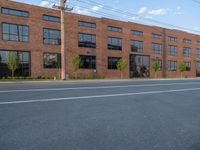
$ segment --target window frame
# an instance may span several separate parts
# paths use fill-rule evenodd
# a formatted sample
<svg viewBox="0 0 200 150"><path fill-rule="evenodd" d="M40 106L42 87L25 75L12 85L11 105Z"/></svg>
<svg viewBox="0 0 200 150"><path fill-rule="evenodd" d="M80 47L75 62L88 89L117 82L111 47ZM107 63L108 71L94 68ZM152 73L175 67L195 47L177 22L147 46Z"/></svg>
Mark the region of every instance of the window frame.
<svg viewBox="0 0 200 150"><path fill-rule="evenodd" d="M1 14L9 15L14 16L26 18L29 18L29 14L30 15L28 11L21 10L17 9L14 9L6 7L2 7L1 10ZM19 12L23 14L28 14L26 15L21 15L13 14L9 13L9 11L14 11ZM7 9L8 10L8 13L4 13L4 9Z"/></svg>
<svg viewBox="0 0 200 150"><path fill-rule="evenodd" d="M107 39L107 49L109 50L118 51L122 51L123 47L122 49L123 43L123 39L122 38L114 37L110 37L110 35ZM118 42L118 45L111 44L115 41L112 40L118 40L117 44ZM111 41L111 43L108 42ZM114 48L117 47L119 48Z"/></svg>
<svg viewBox="0 0 200 150"><path fill-rule="evenodd" d="M43 44L48 45L61 45L61 34L61 30L49 28L43 28ZM58 31L60 32L59 35L60 33L60 38L59 39L53 38L45 38L45 30ZM57 42L58 43L54 44L50 42L46 42L45 44L45 39L50 40L57 40ZM49 31L48 34L49 36Z"/></svg>

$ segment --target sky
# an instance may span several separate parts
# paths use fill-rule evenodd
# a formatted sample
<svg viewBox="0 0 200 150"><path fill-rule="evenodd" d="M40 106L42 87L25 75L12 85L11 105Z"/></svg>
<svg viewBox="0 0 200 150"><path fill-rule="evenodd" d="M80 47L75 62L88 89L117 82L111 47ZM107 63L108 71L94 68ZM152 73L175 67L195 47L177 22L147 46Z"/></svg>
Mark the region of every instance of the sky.
<svg viewBox="0 0 200 150"><path fill-rule="evenodd" d="M130 21L144 24L161 26L169 28L177 28L192 32L196 32L200 35L200 16L199 18L200 10L200 0L68 0L68 7L74 7L73 12L86 15L93 16L111 18L124 21ZM32 4L37 5L44 7L50 7L54 3L58 4L59 0L15 0L15 1ZM162 23L165 23L169 24L171 25L166 25ZM155 21L159 21L160 23L156 23Z"/></svg>

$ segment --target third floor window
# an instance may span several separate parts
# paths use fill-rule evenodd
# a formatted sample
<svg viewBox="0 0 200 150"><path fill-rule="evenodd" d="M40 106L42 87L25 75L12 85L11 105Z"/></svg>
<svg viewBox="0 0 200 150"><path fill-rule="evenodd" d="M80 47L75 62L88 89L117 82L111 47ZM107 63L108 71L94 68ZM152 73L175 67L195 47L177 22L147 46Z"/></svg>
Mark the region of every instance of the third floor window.
<svg viewBox="0 0 200 150"><path fill-rule="evenodd" d="M177 38L175 37L169 36L168 39L168 41L175 42L177 42Z"/></svg>
<svg viewBox="0 0 200 150"><path fill-rule="evenodd" d="M139 36L143 36L143 32L141 31L135 30L131 30L131 34L134 35Z"/></svg>
<svg viewBox="0 0 200 150"><path fill-rule="evenodd" d="M161 39L162 37L162 35L158 34L156 34L152 33L152 38Z"/></svg>
<svg viewBox="0 0 200 150"><path fill-rule="evenodd" d="M122 32L122 28L120 27L109 26L108 25L107 30L117 32Z"/></svg>
<svg viewBox="0 0 200 150"><path fill-rule="evenodd" d="M78 24L79 26L89 28L96 28L96 23L88 22L83 21L79 21Z"/></svg>
<svg viewBox="0 0 200 150"><path fill-rule="evenodd" d="M24 17L29 17L29 13L26 11L19 10L7 8L2 8L1 11L2 14L6 14L15 16Z"/></svg>
<svg viewBox="0 0 200 150"><path fill-rule="evenodd" d="M183 39L183 43L190 44L191 44L192 40L188 39Z"/></svg>
<svg viewBox="0 0 200 150"><path fill-rule="evenodd" d="M43 20L54 22L58 22L59 24L60 20L60 17L53 16L47 15L43 15Z"/></svg>

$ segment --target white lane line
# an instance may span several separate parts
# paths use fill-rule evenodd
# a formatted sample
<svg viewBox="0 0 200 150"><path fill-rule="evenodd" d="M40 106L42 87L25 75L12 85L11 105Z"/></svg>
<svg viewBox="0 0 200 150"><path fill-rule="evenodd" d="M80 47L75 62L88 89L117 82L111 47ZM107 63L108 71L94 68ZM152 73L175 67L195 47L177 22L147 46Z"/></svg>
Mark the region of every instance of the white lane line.
<svg viewBox="0 0 200 150"><path fill-rule="evenodd" d="M179 85L189 85L200 84L200 82L189 82L185 83L174 83L158 84L147 84L135 85L113 86L102 86L86 87L82 87L66 88L55 88L39 89L31 89L15 90L4 90L0 91L0 93L6 93L27 92L37 92L52 91L56 91L73 90L85 90L102 89L106 89L121 88L138 87L147 87L162 86Z"/></svg>
<svg viewBox="0 0 200 150"><path fill-rule="evenodd" d="M26 103L46 102L58 101L71 100L77 100L84 99L101 98L114 97L131 96L138 95L155 94L170 93L177 92L194 91L200 90L200 88L191 88L189 89L182 89L172 90L156 91L143 92L133 93L126 93L118 94L102 95L87 96L73 97L60 98L46 99L29 100L19 101L2 102L0 102L0 105L17 104Z"/></svg>

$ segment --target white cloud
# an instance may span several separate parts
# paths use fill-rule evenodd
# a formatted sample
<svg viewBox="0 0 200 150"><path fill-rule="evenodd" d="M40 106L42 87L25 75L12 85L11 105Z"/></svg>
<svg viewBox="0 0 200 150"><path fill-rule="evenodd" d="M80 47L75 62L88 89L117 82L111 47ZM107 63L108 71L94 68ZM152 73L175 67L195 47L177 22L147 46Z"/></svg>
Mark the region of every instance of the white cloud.
<svg viewBox="0 0 200 150"><path fill-rule="evenodd" d="M90 9L93 11L98 11L104 6L100 5L97 5L99 6L94 6Z"/></svg>
<svg viewBox="0 0 200 150"><path fill-rule="evenodd" d="M149 11L148 14L152 15L161 16L166 15L172 10L168 8L164 9L166 8L159 8L161 9L157 9L151 10Z"/></svg>
<svg viewBox="0 0 200 150"><path fill-rule="evenodd" d="M142 14L146 12L147 10L147 8L146 7L142 7L138 10L138 14Z"/></svg>
<svg viewBox="0 0 200 150"><path fill-rule="evenodd" d="M50 3L47 1L41 1L41 4L40 2L39 6L44 7L50 7Z"/></svg>
<svg viewBox="0 0 200 150"><path fill-rule="evenodd" d="M77 6L75 7L74 7L73 11L76 13L84 15L89 15L91 13L87 10L89 9L83 9Z"/></svg>

